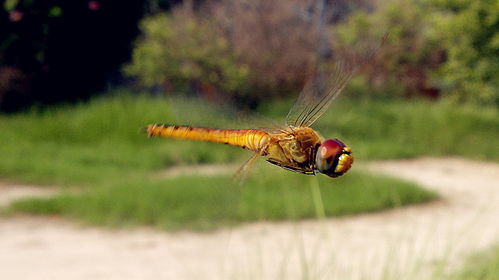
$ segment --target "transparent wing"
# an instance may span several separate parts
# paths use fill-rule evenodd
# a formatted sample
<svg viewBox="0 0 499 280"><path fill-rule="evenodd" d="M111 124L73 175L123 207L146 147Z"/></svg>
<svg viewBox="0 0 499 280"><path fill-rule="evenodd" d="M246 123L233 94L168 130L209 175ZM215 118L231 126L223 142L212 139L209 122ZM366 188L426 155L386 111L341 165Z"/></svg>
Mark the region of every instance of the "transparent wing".
<svg viewBox="0 0 499 280"><path fill-rule="evenodd" d="M246 180L249 175L250 170L252 169L257 160L261 155L259 153L255 153L237 170L233 177L234 182L235 181L237 185L242 186Z"/></svg>
<svg viewBox="0 0 499 280"><path fill-rule="evenodd" d="M323 71L320 71L315 74L312 79L308 81L299 96L297 100L289 112L286 119L286 123L295 127L304 126L309 126L315 122L329 107L333 100L339 95L350 80L354 72L354 68L352 64L342 60L340 60L335 62L329 75Z"/></svg>
<svg viewBox="0 0 499 280"><path fill-rule="evenodd" d="M388 35L385 35L380 43L365 52L364 55L344 55L336 59L329 68L319 69L312 78L306 84L295 103L288 113L286 120L287 125L298 127L301 126L310 126L328 109L332 102L344 89L354 74L356 70L372 58L375 53L386 39Z"/></svg>

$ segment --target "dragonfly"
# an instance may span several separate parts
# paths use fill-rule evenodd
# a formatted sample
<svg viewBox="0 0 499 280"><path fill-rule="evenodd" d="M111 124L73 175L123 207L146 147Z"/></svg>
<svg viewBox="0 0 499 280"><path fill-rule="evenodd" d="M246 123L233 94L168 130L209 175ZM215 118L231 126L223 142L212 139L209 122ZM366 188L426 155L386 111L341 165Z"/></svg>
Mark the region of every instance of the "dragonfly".
<svg viewBox="0 0 499 280"><path fill-rule="evenodd" d="M146 130L149 137L157 136L161 137L215 142L240 147L255 153L239 170L244 170L260 157L265 157L268 162L288 170L309 175L315 175L317 171L332 178L336 178L346 173L352 166L354 159L351 148L338 139L326 139L311 127L328 109L334 100L344 89L358 68L370 59L378 48L373 48L366 56L354 59L337 59L333 65L328 71L319 71L306 83L297 100L290 110L286 118L286 125L278 129L221 129L165 124L154 124L147 126ZM382 41L386 40L386 34Z"/></svg>

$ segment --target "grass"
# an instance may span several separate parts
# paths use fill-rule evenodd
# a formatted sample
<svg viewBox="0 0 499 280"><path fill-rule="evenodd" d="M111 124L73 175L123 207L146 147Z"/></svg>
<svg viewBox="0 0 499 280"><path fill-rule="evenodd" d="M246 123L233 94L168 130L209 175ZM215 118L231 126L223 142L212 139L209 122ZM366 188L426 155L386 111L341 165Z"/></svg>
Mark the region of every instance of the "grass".
<svg viewBox="0 0 499 280"><path fill-rule="evenodd" d="M494 280L499 279L499 246L495 246L487 251L473 256L469 258L462 269L451 276L449 279L462 280Z"/></svg>
<svg viewBox="0 0 499 280"><path fill-rule="evenodd" d="M217 127L242 127L241 123L221 115L219 109L203 104L180 99L169 100L142 96L120 95L96 99L87 104L55 108L41 112L36 111L10 116L0 116L0 177L36 183L64 185L79 185L92 184L112 178L142 174L169 166L180 164L221 162L239 162L248 156L247 152L239 149L211 143L158 139L147 139L139 130L146 125L157 122ZM499 137L497 126L499 119L497 110L418 101L413 102L340 99L314 127L324 136L341 139L352 147L357 159L374 159L403 158L419 156L450 156L456 155L488 160L499 161L499 148L495 142ZM289 102L275 102L262 107L260 111L267 119L282 119L290 105Z"/></svg>
<svg viewBox="0 0 499 280"><path fill-rule="evenodd" d="M188 228L199 230L212 229L221 226L261 220L296 220L316 217L316 207L311 189L314 180L318 180L323 203L325 216L341 216L373 211L428 201L434 198L435 194L419 188L414 184L400 181L395 179L356 172L337 180L331 180L326 177L303 176L275 168L262 167L256 170L258 175L250 177L244 186L235 186L230 176L205 177L201 176L184 176L172 178L129 182L100 187L80 194L68 194L48 199L28 199L14 203L10 209L16 212L24 212L40 214L60 214L84 220L93 224L117 226L118 225L151 225L170 230Z"/></svg>
<svg viewBox="0 0 499 280"><path fill-rule="evenodd" d="M267 164L248 180L246 187L236 190L228 176L212 177L193 176L167 179L157 178L154 174L167 167L182 164L228 162L242 162L250 155L247 151L219 144L161 139L147 139L140 129L151 123L187 124L210 127L244 128L238 118L224 117L221 109L191 100L153 98L115 92L112 96L97 98L87 103L0 117L0 177L30 183L64 186L78 186L83 190L76 194L67 194L48 199L24 200L13 205L12 211L46 214L60 214L85 220L92 223L109 225L146 224L172 229L187 227L200 229L261 219L272 220L309 218L318 215L317 195L309 188L311 177L293 174ZM497 110L452 105L443 103L340 99L333 107L314 127L325 136L339 138L352 147L357 160L411 157L425 155L433 156L456 155L499 161L499 149L495 142L499 135ZM351 172L342 178L335 180L318 176L326 216L352 214L431 200L435 196L403 181L355 172ZM272 102L258 109L264 117L255 119L257 123L264 119L282 120L291 102Z"/></svg>
<svg viewBox="0 0 499 280"><path fill-rule="evenodd" d="M177 164L232 161L244 157L244 151L223 147L209 143L200 143L176 141L169 142L158 139L149 139L139 130L148 124L157 122L178 123L179 121L171 112L171 104L168 100L126 96L96 99L87 104L83 104L73 107L59 107L41 112L33 112L11 116L0 116L0 125L2 131L0 138L0 177L10 178L33 183L65 185L89 185L108 180L114 181L120 177L143 175L151 171ZM223 119L217 118L216 109L200 104L192 104L179 98L174 104L178 110L186 112L194 110L198 113L191 119L202 125L206 125L203 115L215 120L216 125L224 125Z"/></svg>
<svg viewBox="0 0 499 280"><path fill-rule="evenodd" d="M351 146L357 158L366 159L383 159L404 158L422 156L462 156L475 159L488 160L499 162L499 147L496 140L499 136L499 110L495 108L486 108L467 105L459 105L443 102L433 102L421 100L406 101L401 100L351 99L343 98L334 103L331 108L313 127L327 138L339 138ZM275 104L269 104L261 109L262 114L277 117L285 115L288 104L281 106L277 111Z"/></svg>

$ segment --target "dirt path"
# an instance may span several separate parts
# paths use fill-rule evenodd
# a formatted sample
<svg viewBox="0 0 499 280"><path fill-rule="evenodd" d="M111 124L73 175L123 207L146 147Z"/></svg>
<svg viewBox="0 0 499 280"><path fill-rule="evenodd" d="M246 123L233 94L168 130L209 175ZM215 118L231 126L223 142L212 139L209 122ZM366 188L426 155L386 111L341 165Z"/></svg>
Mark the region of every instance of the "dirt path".
<svg viewBox="0 0 499 280"><path fill-rule="evenodd" d="M183 233L165 233L144 229L128 231L123 230L117 231L84 227L58 219L28 217L11 219L0 219L0 279L228 279L302 279L308 276L312 279L419 279L426 279L431 274L459 264L463 256L489 247L499 241L499 165L451 158L447 159L423 159L400 161L385 161L370 164L369 169L415 181L425 187L438 191L444 197L443 201L373 214L344 218L294 223L260 223L207 234Z"/></svg>
<svg viewBox="0 0 499 280"><path fill-rule="evenodd" d="M43 187L28 185L21 185L21 184L4 181L0 181L0 207L6 206L13 201L26 197L48 197L53 195L57 193L61 189L57 188Z"/></svg>

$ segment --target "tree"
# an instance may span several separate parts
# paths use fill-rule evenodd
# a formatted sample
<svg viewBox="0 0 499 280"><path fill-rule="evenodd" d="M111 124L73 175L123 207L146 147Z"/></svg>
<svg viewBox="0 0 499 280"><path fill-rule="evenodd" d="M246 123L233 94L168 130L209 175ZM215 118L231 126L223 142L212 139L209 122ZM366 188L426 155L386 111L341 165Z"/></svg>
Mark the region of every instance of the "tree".
<svg viewBox="0 0 499 280"><path fill-rule="evenodd" d="M467 101L483 104L499 105L499 2L494 0L483 0L479 1L469 0L434 0L430 1L439 9L441 21L435 22L447 53L447 59L435 76L438 86L444 90L447 95L456 100Z"/></svg>

